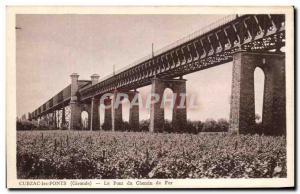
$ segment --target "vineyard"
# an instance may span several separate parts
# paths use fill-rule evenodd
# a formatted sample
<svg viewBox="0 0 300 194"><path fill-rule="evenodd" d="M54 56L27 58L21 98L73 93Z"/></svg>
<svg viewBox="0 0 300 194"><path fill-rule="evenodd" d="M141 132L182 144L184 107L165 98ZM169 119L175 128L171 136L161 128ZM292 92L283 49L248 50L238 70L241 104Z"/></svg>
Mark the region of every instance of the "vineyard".
<svg viewBox="0 0 300 194"><path fill-rule="evenodd" d="M65 131L17 131L17 174L18 178L27 179L110 179L149 178L258 178L287 177L286 160L286 140L284 136L275 137L252 135L239 135L219 133L179 134L159 133L127 132L109 132Z"/></svg>

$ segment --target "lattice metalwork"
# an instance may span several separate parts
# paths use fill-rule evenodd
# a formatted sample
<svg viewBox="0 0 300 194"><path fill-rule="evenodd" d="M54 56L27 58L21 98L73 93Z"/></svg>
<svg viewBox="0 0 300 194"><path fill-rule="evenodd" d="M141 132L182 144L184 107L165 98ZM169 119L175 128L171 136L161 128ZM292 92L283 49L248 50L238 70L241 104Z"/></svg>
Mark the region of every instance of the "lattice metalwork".
<svg viewBox="0 0 300 194"><path fill-rule="evenodd" d="M71 113L71 109L69 105L65 107L65 114L66 124L66 128L69 129L70 127L70 123Z"/></svg>
<svg viewBox="0 0 300 194"><path fill-rule="evenodd" d="M97 84L79 91L82 100L90 98L96 95L100 95L112 91L114 88L128 90L138 88L150 84L153 77L172 78L185 75L197 71L232 61L232 54L238 50L255 51L279 51L285 44L285 15L247 15L231 17L224 22L215 25L209 31L205 31L197 34L180 42L161 50L155 57L146 58L133 66L131 65L126 69L124 69L113 76L108 77Z"/></svg>
<svg viewBox="0 0 300 194"><path fill-rule="evenodd" d="M59 130L62 126L62 109L61 111L60 109L56 111L56 123L58 129L59 127Z"/></svg>

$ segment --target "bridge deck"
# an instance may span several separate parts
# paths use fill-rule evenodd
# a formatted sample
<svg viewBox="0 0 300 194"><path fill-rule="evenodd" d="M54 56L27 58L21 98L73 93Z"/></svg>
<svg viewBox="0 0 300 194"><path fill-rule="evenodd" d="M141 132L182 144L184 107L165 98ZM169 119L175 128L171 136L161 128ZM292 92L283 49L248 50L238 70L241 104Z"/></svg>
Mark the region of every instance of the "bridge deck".
<svg viewBox="0 0 300 194"><path fill-rule="evenodd" d="M71 86L70 84L62 90L57 94L42 105L35 110L35 111L31 113L32 117L35 117L43 115L48 113L52 111L52 110L56 110L68 105L71 97ZM79 89L81 89L89 87L91 85L91 81L81 80L79 80Z"/></svg>
<svg viewBox="0 0 300 194"><path fill-rule="evenodd" d="M100 96L115 89L124 90L131 90L151 84L152 77L168 78L172 78L181 76L228 62L232 61L232 54L238 50L257 51L270 51L279 50L285 43L285 15L265 15L250 15L234 16L230 15L215 23L207 29L196 32L156 52L154 56L147 56L126 68L119 71L114 75L110 75L98 83L92 86L88 81L80 81L80 85L79 92L81 100L87 100L94 96ZM71 90L70 85L33 112L34 117L45 114L53 109L57 109L69 103Z"/></svg>

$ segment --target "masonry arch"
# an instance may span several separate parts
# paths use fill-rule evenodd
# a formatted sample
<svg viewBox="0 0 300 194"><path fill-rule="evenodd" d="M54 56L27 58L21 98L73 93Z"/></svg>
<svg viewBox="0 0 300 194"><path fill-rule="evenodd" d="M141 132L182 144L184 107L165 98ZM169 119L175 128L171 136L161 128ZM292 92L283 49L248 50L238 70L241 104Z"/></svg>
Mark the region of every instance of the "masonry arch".
<svg viewBox="0 0 300 194"><path fill-rule="evenodd" d="M122 120L125 122L129 122L129 116L130 106L130 102L128 98L124 98L121 103L122 105Z"/></svg>
<svg viewBox="0 0 300 194"><path fill-rule="evenodd" d="M89 116L88 112L84 110L84 111L81 112L81 122L82 130L88 130L89 128Z"/></svg>
<svg viewBox="0 0 300 194"><path fill-rule="evenodd" d="M104 104L100 104L99 108L99 112L100 124L100 128L103 129L102 125L104 124L105 116L105 108Z"/></svg>
<svg viewBox="0 0 300 194"><path fill-rule="evenodd" d="M167 86L164 90L163 95L162 107L164 110L164 116L165 124L167 125L168 123L171 124L173 119L174 99L174 93L172 89L168 87ZM165 127L167 127L166 125Z"/></svg>
<svg viewBox="0 0 300 194"><path fill-rule="evenodd" d="M264 95L265 76L265 74L264 70L260 67L256 67L254 70L254 95L255 113L255 122L257 123L261 123L263 118L263 113Z"/></svg>

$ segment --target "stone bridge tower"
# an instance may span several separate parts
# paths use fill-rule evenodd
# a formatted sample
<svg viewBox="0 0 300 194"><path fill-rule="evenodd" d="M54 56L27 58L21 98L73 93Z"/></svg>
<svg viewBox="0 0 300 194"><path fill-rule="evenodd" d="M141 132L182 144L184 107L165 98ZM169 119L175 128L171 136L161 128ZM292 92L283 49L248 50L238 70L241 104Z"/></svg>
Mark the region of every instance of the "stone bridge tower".
<svg viewBox="0 0 300 194"><path fill-rule="evenodd" d="M81 119L81 113L85 110L88 114L88 129L92 130L99 130L100 128L99 113L99 99L93 97L89 100L85 102L80 101L78 93L79 85L79 80L78 82L79 75L75 73L74 73L70 75L71 79L71 94L70 107L71 111L70 124L70 129L77 130L82 128ZM99 75L95 74L94 73L91 77L91 84L94 85L94 84L98 83Z"/></svg>

